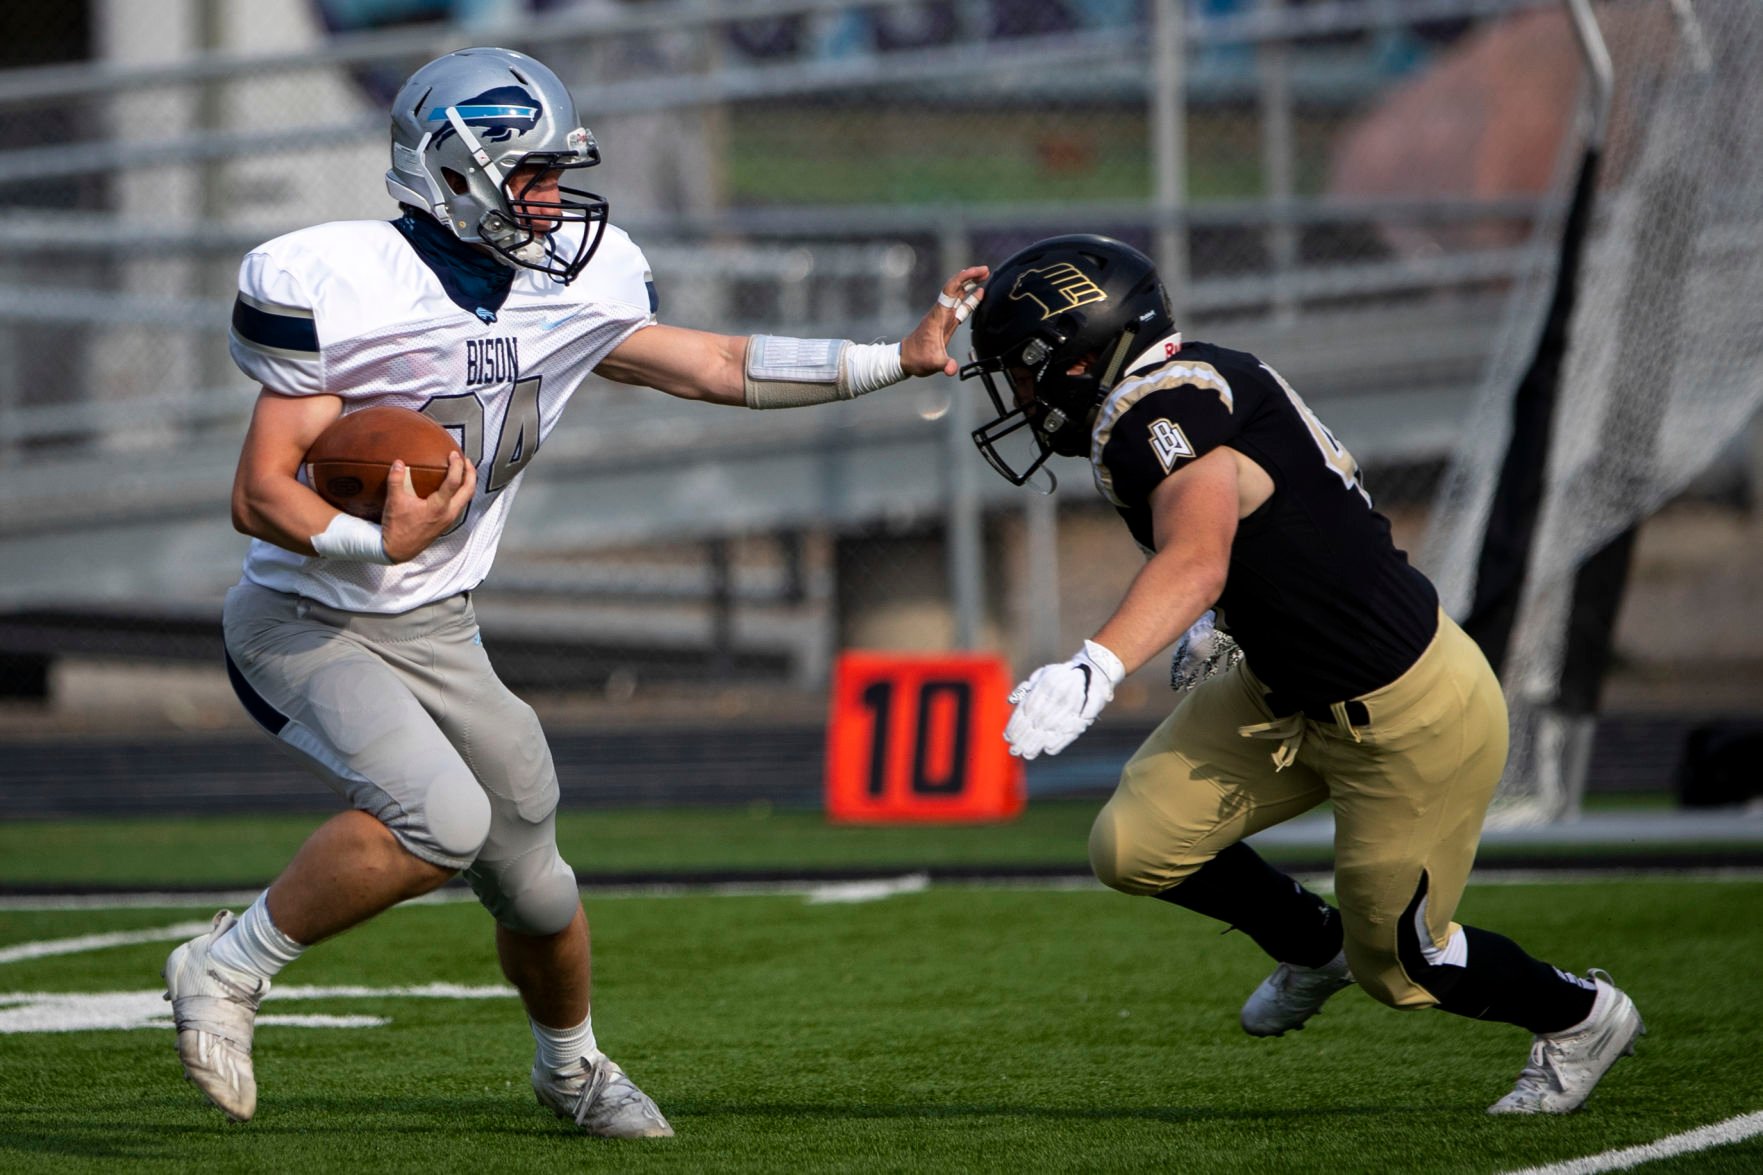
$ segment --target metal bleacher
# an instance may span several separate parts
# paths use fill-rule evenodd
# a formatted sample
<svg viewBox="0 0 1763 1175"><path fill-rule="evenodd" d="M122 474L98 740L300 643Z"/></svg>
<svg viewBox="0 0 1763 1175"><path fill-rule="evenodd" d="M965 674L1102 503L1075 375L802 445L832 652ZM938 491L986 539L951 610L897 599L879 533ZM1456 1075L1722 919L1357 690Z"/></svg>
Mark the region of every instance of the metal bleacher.
<svg viewBox="0 0 1763 1175"><path fill-rule="evenodd" d="M5 182L56 183L95 166L74 143L0 149L0 301L0 366L22 375L0 400L0 658L79 654L177 658L210 655L221 593L236 576L244 541L229 528L227 493L252 392L225 361L229 270L242 250L292 224L205 218L197 206L169 218L8 202ZM739 535L847 531L901 518L942 526L955 499L979 513L1021 509L1022 494L980 469L966 437L979 412L975 387L934 379L819 412L765 414L718 410L590 380L521 492L494 581L510 602L500 622L534 649L639 640L676 650L684 667L744 656L759 674L805 657L817 640L791 609L827 595L820 572L718 565L715 544ZM1506 223L1525 233L1537 201L1426 202L1290 199L1197 203L1173 213L1144 203L754 208L618 219L647 249L670 321L736 333L766 329L857 338L897 337L914 323L946 268L1005 242L1086 225L1149 239L1172 226L1255 242L1271 232L1323 233L1332 225ZM1466 248L1424 255L1302 260L1232 272L1198 269L1180 290L1189 336L1213 336L1272 358L1369 466L1414 467L1443 458L1499 331L1510 283L1540 261L1524 246ZM314 55L212 52L177 65L123 70L103 62L0 77L0 115L33 102L228 84L298 70L399 60L449 37L433 32L340 36ZM1029 72L1106 66L1097 85L1141 87L1143 40L1117 29L1014 43L954 45L910 64L928 79L956 61L990 103ZM811 67L748 63L667 88L651 80L582 87L584 108L640 111L691 102L809 97L879 83L863 62ZM111 143L103 165L127 176L311 148L310 128L277 135L194 133ZM634 598L710 606L743 599L777 606L747 620L733 649L708 645L714 617L620 606ZM523 33L581 37L666 22L663 13L556 17ZM596 563L597 550L707 543L701 564ZM383 121L347 113L330 128L371 160ZM1272 33L1219 20L1208 35L1251 41ZM790 14L859 8L832 0L768 6ZM1523 4L1424 4L1444 14L1518 8ZM58 368L34 350L45 340L80 353ZM1318 14L1369 8L1334 3L1292 16L1326 32ZM132 379L160 353L176 378ZM681 7L685 23L715 20L698 6ZM1059 494L1088 496L1088 484L1072 477ZM1202 54L1198 68L1231 70Z"/></svg>

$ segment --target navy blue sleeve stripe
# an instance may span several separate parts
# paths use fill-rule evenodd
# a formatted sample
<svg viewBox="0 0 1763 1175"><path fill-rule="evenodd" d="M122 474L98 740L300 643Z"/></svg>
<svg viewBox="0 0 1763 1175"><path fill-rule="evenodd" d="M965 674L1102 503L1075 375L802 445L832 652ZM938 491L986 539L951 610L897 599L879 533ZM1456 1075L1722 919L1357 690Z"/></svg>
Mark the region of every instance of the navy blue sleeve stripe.
<svg viewBox="0 0 1763 1175"><path fill-rule="evenodd" d="M653 280L645 280L645 285L648 297L648 303L649 311L652 315L657 313L658 309L658 296L655 284Z"/></svg>
<svg viewBox="0 0 1763 1175"><path fill-rule="evenodd" d="M286 351L319 352L315 321L311 317L283 315L266 312L250 305L241 298L235 301L232 317L232 328L241 339L258 346Z"/></svg>

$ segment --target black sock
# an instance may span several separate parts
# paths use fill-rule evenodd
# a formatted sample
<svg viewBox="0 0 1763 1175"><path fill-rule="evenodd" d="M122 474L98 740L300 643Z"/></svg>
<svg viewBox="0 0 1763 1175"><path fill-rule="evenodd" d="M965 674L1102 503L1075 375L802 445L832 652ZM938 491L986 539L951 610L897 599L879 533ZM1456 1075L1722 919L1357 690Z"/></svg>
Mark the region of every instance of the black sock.
<svg viewBox="0 0 1763 1175"><path fill-rule="evenodd" d="M1582 1022L1589 1015L1596 993L1582 981L1528 954L1513 941L1501 935L1471 926L1462 926L1467 948L1464 966L1427 963L1419 936L1420 911L1429 886L1425 873L1398 926L1398 955L1410 978L1439 999L1437 1009L1465 1017L1520 1025L1535 1034L1556 1033Z"/></svg>
<svg viewBox="0 0 1763 1175"><path fill-rule="evenodd" d="M1589 1017L1596 993L1583 982L1528 954L1512 940L1496 933L1465 925L1463 929L1468 948L1465 967L1434 966L1428 969L1428 981L1421 980L1440 1000L1438 1009L1466 1017L1520 1025L1535 1034L1556 1033L1572 1027Z"/></svg>
<svg viewBox="0 0 1763 1175"><path fill-rule="evenodd" d="M1339 913L1316 895L1262 860L1252 849L1240 842L1225 849L1180 884L1155 895L1159 899L1190 909L1243 931L1276 961L1317 968L1333 960L1342 949L1343 935Z"/></svg>

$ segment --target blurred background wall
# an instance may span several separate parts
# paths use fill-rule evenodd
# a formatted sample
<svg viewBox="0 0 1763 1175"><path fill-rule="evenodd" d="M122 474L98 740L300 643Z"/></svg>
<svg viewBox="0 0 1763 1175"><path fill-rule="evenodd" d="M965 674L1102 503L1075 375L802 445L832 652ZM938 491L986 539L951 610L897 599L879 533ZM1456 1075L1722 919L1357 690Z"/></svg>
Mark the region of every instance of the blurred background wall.
<svg viewBox="0 0 1763 1175"><path fill-rule="evenodd" d="M1550 268L1582 113L1580 55L1555 0L953 0L861 4L843 0L73 0L0 12L0 733L212 730L244 724L219 668L218 609L245 548L226 515L232 468L254 392L227 359L226 332L238 257L266 237L328 218L388 218L385 105L401 78L432 55L489 42L533 52L569 81L606 157L592 182L652 260L664 321L734 333L766 329L869 340L909 330L954 265L990 261L1053 231L1104 231L1152 251L1166 270L1186 334L1254 351L1278 367L1365 465L1372 494L1417 552L1435 490L1480 390L1527 340ZM1050 496L1015 490L983 467L966 435L990 413L978 388L936 378L817 412L758 414L708 408L590 380L528 479L495 573L478 598L487 644L508 680L559 722L818 721L831 657L842 648L1000 650L1020 669L1066 654L1109 613L1138 556L1078 462ZM1707 438L1710 465L1643 535L1608 696L1628 710L1687 716L1758 709L1763 627L1749 622L1746 585L1758 571L1754 431ZM1168 708L1162 666L1151 666L1121 693L1124 721Z"/></svg>

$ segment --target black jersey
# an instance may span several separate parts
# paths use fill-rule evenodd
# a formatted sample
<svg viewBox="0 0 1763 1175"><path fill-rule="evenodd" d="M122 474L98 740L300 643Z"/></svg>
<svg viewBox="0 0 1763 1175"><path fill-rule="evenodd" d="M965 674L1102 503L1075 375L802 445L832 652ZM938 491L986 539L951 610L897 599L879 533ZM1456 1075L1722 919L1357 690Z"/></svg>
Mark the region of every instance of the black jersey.
<svg viewBox="0 0 1763 1175"><path fill-rule="evenodd" d="M1254 671L1290 710L1350 699L1394 681L1414 663L1434 635L1437 621L1437 591L1394 544L1388 520L1373 509L1353 459L1283 378L1252 355L1205 343L1181 343L1177 335L1130 369L1103 403L1093 432L1092 461L1098 488L1114 504L1143 549L1154 549L1150 495L1165 478L1216 447L1227 446L1260 464L1275 484L1271 498L1238 524L1218 613Z"/></svg>

